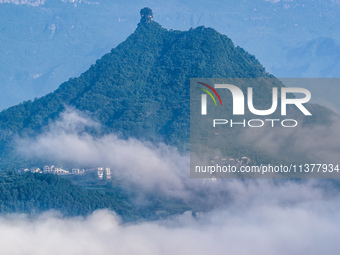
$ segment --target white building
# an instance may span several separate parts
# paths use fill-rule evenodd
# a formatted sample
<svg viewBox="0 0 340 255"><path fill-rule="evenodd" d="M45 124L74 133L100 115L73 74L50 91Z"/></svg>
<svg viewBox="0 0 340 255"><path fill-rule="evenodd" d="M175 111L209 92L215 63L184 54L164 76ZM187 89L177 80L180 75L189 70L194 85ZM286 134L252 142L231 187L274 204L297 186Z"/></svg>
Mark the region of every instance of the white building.
<svg viewBox="0 0 340 255"><path fill-rule="evenodd" d="M242 164L247 165L250 163L250 158L244 156L244 157L241 158Z"/></svg>
<svg viewBox="0 0 340 255"><path fill-rule="evenodd" d="M30 172L35 173L42 173L41 169L37 167L31 167L30 170Z"/></svg>
<svg viewBox="0 0 340 255"><path fill-rule="evenodd" d="M69 171L66 170L61 168L54 168L54 169L53 173L56 174L69 174Z"/></svg>
<svg viewBox="0 0 340 255"><path fill-rule="evenodd" d="M26 168L21 168L16 171L19 173L25 173L30 171L30 169Z"/></svg>
<svg viewBox="0 0 340 255"><path fill-rule="evenodd" d="M53 173L54 171L54 165L49 166L47 165L43 167L43 173Z"/></svg>
<svg viewBox="0 0 340 255"><path fill-rule="evenodd" d="M84 169L80 170L79 168L73 168L72 170L72 174L84 174L85 170L84 172Z"/></svg>
<svg viewBox="0 0 340 255"><path fill-rule="evenodd" d="M104 171L105 170L101 167L98 167L97 172L97 174L99 179L103 179Z"/></svg>
<svg viewBox="0 0 340 255"><path fill-rule="evenodd" d="M110 168L105 168L106 178L107 180L111 179L111 173Z"/></svg>
<svg viewBox="0 0 340 255"><path fill-rule="evenodd" d="M107 180L111 179L111 172L110 168L106 167L107 168L99 167L98 166L97 171L98 178L102 180L103 179Z"/></svg>

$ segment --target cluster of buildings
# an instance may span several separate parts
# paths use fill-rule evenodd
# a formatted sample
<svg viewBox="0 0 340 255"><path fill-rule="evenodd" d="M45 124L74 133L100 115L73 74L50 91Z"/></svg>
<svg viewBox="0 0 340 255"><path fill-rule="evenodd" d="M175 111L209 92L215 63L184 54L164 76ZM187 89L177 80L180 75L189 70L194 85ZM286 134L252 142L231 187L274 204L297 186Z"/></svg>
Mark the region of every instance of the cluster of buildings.
<svg viewBox="0 0 340 255"><path fill-rule="evenodd" d="M225 157L221 158L222 157L215 156L214 158L210 160L210 162L213 166L213 164L218 164L222 166L225 165L225 166L229 165L232 166L236 166L237 168L243 165L249 165L249 164L251 161L249 157L244 156L240 158Z"/></svg>
<svg viewBox="0 0 340 255"><path fill-rule="evenodd" d="M67 170L60 167L55 167L54 165L48 166L50 165L45 165L42 169L38 167L25 168L21 168L17 171L20 173L30 172L35 173L41 173L46 174L48 173L60 175L82 175L91 173L95 173L99 180L110 180L112 177L111 173L111 169L108 167L99 167L90 169L86 169L72 168L71 170Z"/></svg>

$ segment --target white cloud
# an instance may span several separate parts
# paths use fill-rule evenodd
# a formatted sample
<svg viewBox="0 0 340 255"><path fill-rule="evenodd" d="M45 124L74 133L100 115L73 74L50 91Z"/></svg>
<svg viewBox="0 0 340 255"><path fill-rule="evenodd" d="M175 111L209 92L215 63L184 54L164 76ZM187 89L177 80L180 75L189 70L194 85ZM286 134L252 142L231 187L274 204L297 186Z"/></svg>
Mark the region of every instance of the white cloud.
<svg viewBox="0 0 340 255"><path fill-rule="evenodd" d="M123 225L114 213L104 210L95 212L87 218L63 218L54 214L43 214L33 219L20 215L13 215L0 218L0 233L1 243L0 250L2 254L70 254L104 254L149 254L240 254L244 255L257 254L283 254L338 254L340 247L338 240L340 219L340 205L339 196L334 193L326 193L313 182L301 184L292 182L288 182L277 185L270 181L264 180L245 182L235 180L230 183L229 190L236 199L225 208L211 211L196 218L190 212L162 221L142 222Z"/></svg>
<svg viewBox="0 0 340 255"><path fill-rule="evenodd" d="M87 117L82 113L69 109L62 114L60 119L50 124L48 130L36 138L17 139L17 149L19 153L29 157L36 157L44 159L72 164L82 167L111 166L113 175L117 178L123 178L135 185L139 185L146 190L160 189L170 195L181 196L184 188L182 180L188 177L189 157L181 155L175 148L167 146L163 144L154 145L150 143L145 143L132 138L125 140L119 138L114 134L105 135L97 137L91 135L84 131L89 128L99 129L100 125Z"/></svg>
<svg viewBox="0 0 340 255"><path fill-rule="evenodd" d="M265 1L273 3L277 3L281 1L279 0L263 0Z"/></svg>
<svg viewBox="0 0 340 255"><path fill-rule="evenodd" d="M46 4L45 3L45 0L0 0L0 4L9 3L17 5L24 5L35 6L33 7L37 6Z"/></svg>
<svg viewBox="0 0 340 255"><path fill-rule="evenodd" d="M206 212L198 212L198 217L193 217L190 212L160 221L149 221L133 223L122 223L114 213L104 210L95 212L87 218L64 218L57 214L49 213L32 218L20 215L0 216L0 226L1 254L104 254L239 254L246 255L251 254L274 255L297 254L338 254L340 247L338 240L340 219L340 198L337 186L333 182L318 179L301 181L261 179L218 179L214 181L189 178L189 157L181 154L174 148L161 144L155 145L132 139L122 140L113 134L95 137L86 132L87 128L99 129L100 125L78 111L68 110L56 122L50 123L48 130L35 138L17 140L19 152L29 156L48 157L63 161L87 165L109 164L116 178L124 178L134 185L142 187L144 191L151 191L157 194L182 198ZM305 144L302 149L309 146Z"/></svg>
<svg viewBox="0 0 340 255"><path fill-rule="evenodd" d="M95 136L88 134L87 129L100 130L100 125L82 113L68 108L58 120L49 124L49 128L37 137L17 139L17 152L28 157L36 157L46 160L68 163L81 167L110 166L115 179L123 179L132 185L141 188L146 192L154 192L158 194L185 199L191 203L196 203L205 207L215 207L219 202L227 203L231 192L235 195L235 191L229 192L235 182L226 180L219 180L215 182L199 179L189 178L189 155L184 155L178 152L176 148L162 144L153 144L137 140L132 138L125 140L113 134ZM294 131L290 129L280 130L280 136L276 130L263 130L259 128L242 136L251 147L260 148L276 155L306 155L311 159L324 163L325 160L329 162L337 162L339 153L340 136L337 135L339 123L335 120L332 125L298 129ZM289 139L290 145L288 151L284 149Z"/></svg>

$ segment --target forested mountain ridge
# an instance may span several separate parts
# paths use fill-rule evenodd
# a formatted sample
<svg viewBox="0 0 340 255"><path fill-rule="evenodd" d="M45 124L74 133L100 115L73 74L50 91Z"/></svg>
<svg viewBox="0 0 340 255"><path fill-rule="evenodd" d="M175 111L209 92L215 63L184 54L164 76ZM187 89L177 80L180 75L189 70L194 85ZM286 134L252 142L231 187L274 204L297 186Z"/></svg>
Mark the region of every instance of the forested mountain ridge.
<svg viewBox="0 0 340 255"><path fill-rule="evenodd" d="M152 141L163 141L169 144L177 146L189 141L189 78L206 77L240 77L245 78L270 76L256 59L240 47L236 47L228 37L220 34L211 28L199 27L185 31L175 31L164 29L155 21L148 22L141 20L135 32L122 43L100 59L78 78L74 78L64 83L54 92L33 101L28 101L0 112L0 131L2 164L8 159L10 143L13 135L33 135L40 132L50 121L56 119L66 106L71 106L81 111L85 111L105 126L106 132L120 132L126 137L132 137Z"/></svg>

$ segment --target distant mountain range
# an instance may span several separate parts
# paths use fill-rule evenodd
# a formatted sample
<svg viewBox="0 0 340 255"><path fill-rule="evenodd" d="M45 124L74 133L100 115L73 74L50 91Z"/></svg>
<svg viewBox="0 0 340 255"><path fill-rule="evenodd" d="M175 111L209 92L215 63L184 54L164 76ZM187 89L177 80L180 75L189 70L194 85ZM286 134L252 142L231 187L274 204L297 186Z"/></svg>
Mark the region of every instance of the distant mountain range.
<svg viewBox="0 0 340 255"><path fill-rule="evenodd" d="M18 5L25 5L34 7L38 6L43 5L45 4L46 0L0 0L0 4L6 4L8 3ZM83 0L60 0L61 2L68 3L79 4L77 3L93 4L89 1Z"/></svg>
<svg viewBox="0 0 340 255"><path fill-rule="evenodd" d="M298 47L288 50L285 58L282 59L285 60L284 65L278 68L273 68L274 73L280 77L306 77L310 78L327 77L339 77L340 65L340 45L336 41L331 38L327 37L321 37L316 39L310 40L304 44Z"/></svg>
<svg viewBox="0 0 340 255"><path fill-rule="evenodd" d="M138 21L136 14L145 4L134 0L120 3L114 1L96 0L83 1L79 0L33 0L29 1L13 0L0 0L0 7L0 110L29 99L42 96L54 90L63 82L84 72L93 62L122 41L133 32ZM155 10L155 20L162 23L164 27L183 30L199 26L213 27L218 31L231 37L236 45L240 45L246 50L256 55L269 72L279 77L338 77L339 63L336 52L331 56L318 55L309 51L308 45L326 38L334 42L335 47L330 48L338 51L340 39L337 29L340 19L340 8L339 1L332 0L322 1L278 1L252 0L238 1L234 0L222 1L190 1L182 2L175 0L168 1L149 1L148 5ZM302 58L293 57L292 52L299 48L305 48L305 53Z"/></svg>

